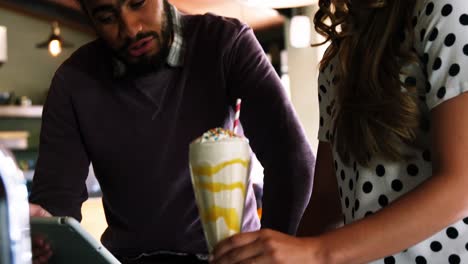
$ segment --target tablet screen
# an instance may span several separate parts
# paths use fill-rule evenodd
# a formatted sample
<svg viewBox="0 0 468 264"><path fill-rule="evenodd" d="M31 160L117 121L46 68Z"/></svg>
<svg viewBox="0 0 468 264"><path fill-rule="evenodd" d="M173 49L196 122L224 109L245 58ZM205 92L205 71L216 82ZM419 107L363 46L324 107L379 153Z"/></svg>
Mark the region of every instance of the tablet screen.
<svg viewBox="0 0 468 264"><path fill-rule="evenodd" d="M51 264L63 264L61 263L72 264L95 263L97 264L120 263L101 243L97 241L87 232L80 225L74 218L68 217L31 217L31 232L32 236L41 236L50 244L53 254L49 262Z"/></svg>

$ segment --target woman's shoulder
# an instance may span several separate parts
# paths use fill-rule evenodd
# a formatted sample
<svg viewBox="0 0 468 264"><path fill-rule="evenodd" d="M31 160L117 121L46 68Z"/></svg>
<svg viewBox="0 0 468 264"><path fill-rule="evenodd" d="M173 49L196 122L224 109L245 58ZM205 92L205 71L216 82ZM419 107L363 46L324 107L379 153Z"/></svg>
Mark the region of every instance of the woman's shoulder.
<svg viewBox="0 0 468 264"><path fill-rule="evenodd" d="M319 78L319 79L322 78L330 79L330 82L337 74L339 66L340 67L337 53L336 55L330 58L322 65L320 65ZM326 50L324 54L328 53L326 52ZM328 46L327 51L329 48Z"/></svg>
<svg viewBox="0 0 468 264"><path fill-rule="evenodd" d="M413 23L415 38L415 46L416 50L428 52L432 47L441 46L441 48L451 48L455 42L466 42L467 38L466 35L468 28L468 0L418 0L414 13ZM432 51L441 53L442 49L436 49L432 48Z"/></svg>
<svg viewBox="0 0 468 264"><path fill-rule="evenodd" d="M415 49L425 65L429 85L427 90L426 101L430 109L432 109L441 103L450 99L468 90L468 88L464 88L468 82L468 56L468 0L419 0L416 7L414 19Z"/></svg>
<svg viewBox="0 0 468 264"><path fill-rule="evenodd" d="M467 15L468 9L468 0L416 0L416 4L414 13L415 17L422 18L433 18L431 19L442 17L447 17L459 15L463 15L463 14Z"/></svg>

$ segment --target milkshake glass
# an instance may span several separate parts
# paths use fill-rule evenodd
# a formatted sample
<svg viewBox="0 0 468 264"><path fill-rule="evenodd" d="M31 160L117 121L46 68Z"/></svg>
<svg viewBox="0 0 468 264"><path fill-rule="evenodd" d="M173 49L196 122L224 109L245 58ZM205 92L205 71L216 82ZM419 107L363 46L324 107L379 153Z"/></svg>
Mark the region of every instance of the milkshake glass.
<svg viewBox="0 0 468 264"><path fill-rule="evenodd" d="M193 187L200 216L208 246L210 252L218 242L241 231L242 222L247 189L250 161L250 150L248 141L246 138L236 135L231 131L220 128L216 128L205 133L190 145L189 156L189 162Z"/></svg>

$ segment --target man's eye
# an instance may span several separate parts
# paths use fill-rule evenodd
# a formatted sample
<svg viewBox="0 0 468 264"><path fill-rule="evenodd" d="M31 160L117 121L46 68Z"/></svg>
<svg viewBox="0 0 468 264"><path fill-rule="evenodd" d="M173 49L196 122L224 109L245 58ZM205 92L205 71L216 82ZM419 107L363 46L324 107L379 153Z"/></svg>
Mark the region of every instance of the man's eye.
<svg viewBox="0 0 468 264"><path fill-rule="evenodd" d="M130 7L134 9L136 9L142 6L146 1L147 0L141 0L139 1L134 1L130 3Z"/></svg>
<svg viewBox="0 0 468 264"><path fill-rule="evenodd" d="M99 16L96 18L99 23L104 24L109 24L114 22L115 20L115 15L101 15L103 16Z"/></svg>

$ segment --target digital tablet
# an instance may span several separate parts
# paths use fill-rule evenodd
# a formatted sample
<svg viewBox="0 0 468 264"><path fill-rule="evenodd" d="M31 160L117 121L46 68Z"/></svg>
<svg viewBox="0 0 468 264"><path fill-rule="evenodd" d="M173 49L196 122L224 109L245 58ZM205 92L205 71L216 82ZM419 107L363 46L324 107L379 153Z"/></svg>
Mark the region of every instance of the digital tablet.
<svg viewBox="0 0 468 264"><path fill-rule="evenodd" d="M53 254L49 262L51 264L109 264L120 263L100 242L96 240L86 231L82 228L78 221L70 217L31 217L31 236L41 236L50 244Z"/></svg>

